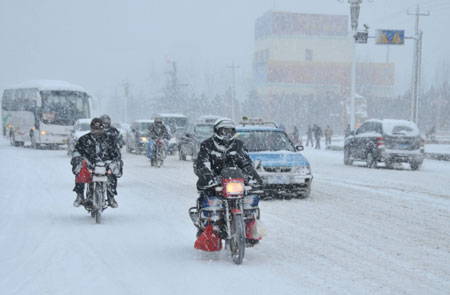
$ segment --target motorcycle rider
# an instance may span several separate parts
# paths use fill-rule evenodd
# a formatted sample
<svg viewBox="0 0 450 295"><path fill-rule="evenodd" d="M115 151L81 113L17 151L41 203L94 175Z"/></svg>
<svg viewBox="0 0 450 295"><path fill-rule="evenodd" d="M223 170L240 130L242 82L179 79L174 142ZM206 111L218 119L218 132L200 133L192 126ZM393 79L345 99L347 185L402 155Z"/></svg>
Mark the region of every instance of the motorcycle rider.
<svg viewBox="0 0 450 295"><path fill-rule="evenodd" d="M108 162L107 170L108 176L107 195L109 205L113 208L117 208L118 204L114 197L117 193L114 186L112 184L112 178L120 174L120 153L111 138L104 131L104 124L100 118L93 118L90 124L91 132L88 133L79 138L74 150L71 161L73 174L79 175L83 165L83 160L86 160L86 168L91 171L94 169L96 162ZM85 202L83 194L84 192L84 184L76 183L74 190L77 194L73 206L78 207Z"/></svg>
<svg viewBox="0 0 450 295"><path fill-rule="evenodd" d="M110 139L113 143L113 146L115 146L117 150L117 152L119 156L120 170L118 174L117 175L113 174L110 175L110 179L112 190L116 195L117 193L117 178L122 176L123 168L123 162L121 158L121 156L122 140L121 135L118 129L111 125L111 119L109 115L105 114L100 117L104 125L104 132Z"/></svg>
<svg viewBox="0 0 450 295"><path fill-rule="evenodd" d="M220 183L218 177L224 167L237 167L241 169L245 177L246 183L256 188L260 188L262 184L262 179L255 170L247 151L244 147L243 142L235 138L236 131L235 124L231 119L225 118L218 118L214 124L214 135L201 143L199 152L194 167L194 172L198 177L197 188L200 192L200 196L197 200L197 204L201 204L204 198L214 193L214 187ZM200 229L197 235L198 237L201 233Z"/></svg>
<svg viewBox="0 0 450 295"><path fill-rule="evenodd" d="M111 119L109 115L105 114L101 116L100 117L104 125L104 130L105 134L112 138L119 150L119 153L122 146L122 140L121 135L118 129L111 125Z"/></svg>
<svg viewBox="0 0 450 295"><path fill-rule="evenodd" d="M161 116L156 116L154 117L154 121L153 123L149 125L148 130L149 135L148 148L148 158L153 159L155 158L154 152L155 152L154 146L157 139L164 139L169 140L170 138L169 133L166 126L164 124Z"/></svg>

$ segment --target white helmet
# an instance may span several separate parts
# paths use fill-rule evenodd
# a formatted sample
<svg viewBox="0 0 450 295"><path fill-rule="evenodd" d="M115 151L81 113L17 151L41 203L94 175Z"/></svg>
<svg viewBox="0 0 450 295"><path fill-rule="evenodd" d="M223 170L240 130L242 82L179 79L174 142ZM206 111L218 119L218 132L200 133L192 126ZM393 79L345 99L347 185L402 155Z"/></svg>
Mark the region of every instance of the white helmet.
<svg viewBox="0 0 450 295"><path fill-rule="evenodd" d="M218 140L220 144L225 145L229 145L234 140L234 136L236 132L235 125L235 124L232 119L224 118L220 118L215 121L214 126L214 137Z"/></svg>

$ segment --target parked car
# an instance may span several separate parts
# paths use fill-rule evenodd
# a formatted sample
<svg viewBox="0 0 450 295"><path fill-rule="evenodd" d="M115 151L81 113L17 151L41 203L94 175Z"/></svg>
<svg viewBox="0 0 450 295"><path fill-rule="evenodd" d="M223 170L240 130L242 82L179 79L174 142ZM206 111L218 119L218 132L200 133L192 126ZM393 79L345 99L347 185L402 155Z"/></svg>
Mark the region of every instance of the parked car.
<svg viewBox="0 0 450 295"><path fill-rule="evenodd" d="M395 163L409 163L412 170L416 170L420 168L423 162L424 156L424 142L415 123L406 120L378 119L371 119L364 122L357 131L346 137L344 145L344 164L351 165L355 161L365 161L367 167L373 168L377 167L378 163L384 163L387 168L392 168Z"/></svg>
<svg viewBox="0 0 450 295"><path fill-rule="evenodd" d="M294 145L283 130L279 128L273 123L265 123L261 121L255 123L247 123L237 126L236 130L239 139L243 141L256 170L262 179L265 193L264 198L271 198L275 197L282 198L304 198L309 197L311 189L311 185L313 177L309 161L300 153L304 147L300 145Z"/></svg>
<svg viewBox="0 0 450 295"><path fill-rule="evenodd" d="M77 119L73 127L70 131L69 136L67 140L67 155L71 156L74 150L76 144L79 138L84 135L90 132L90 123L92 119Z"/></svg>
<svg viewBox="0 0 450 295"><path fill-rule="evenodd" d="M200 148L200 144L205 140L213 135L213 129L214 123L206 123L200 122L202 123L197 123L193 125L189 125L186 129L186 132L179 139L178 149L179 155L179 160L186 160L188 155L193 161L197 158L197 154Z"/></svg>
<svg viewBox="0 0 450 295"><path fill-rule="evenodd" d="M133 152L137 154L141 154L147 152L148 138L148 127L155 121L151 120L137 120L132 122L126 136L126 149L129 153Z"/></svg>

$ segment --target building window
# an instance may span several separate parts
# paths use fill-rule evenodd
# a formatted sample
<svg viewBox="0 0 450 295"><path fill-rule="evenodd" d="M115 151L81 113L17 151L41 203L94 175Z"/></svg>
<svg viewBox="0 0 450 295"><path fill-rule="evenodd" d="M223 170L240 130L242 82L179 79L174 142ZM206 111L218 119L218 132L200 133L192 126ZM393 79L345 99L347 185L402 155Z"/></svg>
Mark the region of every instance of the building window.
<svg viewBox="0 0 450 295"><path fill-rule="evenodd" d="M312 56L313 54L311 49L306 49L305 52L305 60L308 61L312 61Z"/></svg>

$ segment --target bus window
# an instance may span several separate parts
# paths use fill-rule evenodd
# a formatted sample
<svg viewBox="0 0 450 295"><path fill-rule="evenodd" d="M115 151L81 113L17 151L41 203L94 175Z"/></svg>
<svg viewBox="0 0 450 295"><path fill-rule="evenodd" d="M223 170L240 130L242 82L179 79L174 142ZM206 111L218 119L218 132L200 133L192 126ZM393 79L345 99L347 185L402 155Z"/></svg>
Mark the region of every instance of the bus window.
<svg viewBox="0 0 450 295"><path fill-rule="evenodd" d="M48 124L69 125L73 125L77 119L89 117L89 112L88 97L85 93L73 91L57 91L54 90L50 91L39 91L42 98L42 118L44 123Z"/></svg>

